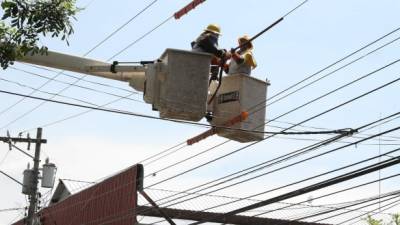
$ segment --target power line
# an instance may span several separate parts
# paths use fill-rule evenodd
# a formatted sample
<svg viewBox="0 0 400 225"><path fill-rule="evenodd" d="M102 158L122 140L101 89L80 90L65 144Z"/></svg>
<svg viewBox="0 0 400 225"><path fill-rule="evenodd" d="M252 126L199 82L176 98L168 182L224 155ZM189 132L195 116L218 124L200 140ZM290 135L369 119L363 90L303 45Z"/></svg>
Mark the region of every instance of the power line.
<svg viewBox="0 0 400 225"><path fill-rule="evenodd" d="M391 81L371 90L364 93L356 97L342 103L331 108L306 119L282 131L285 131L294 127L302 124L312 120L332 111L337 109L350 103L364 97L377 91L388 86L400 81L400 77L396 79ZM222 156L220 156L204 163L189 169L167 178L161 181L155 183L150 186L153 186L162 183L175 178L192 171L214 162L236 153L252 146L265 140L275 135L271 135L259 141L254 142L245 146L230 152ZM358 80L365 78L368 75L366 75L361 78L355 79ZM276 119L279 118L288 113L285 113L280 116L276 117ZM344 87L349 85L349 83L342 86L339 89ZM380 70L376 70L375 73ZM328 93L328 94L333 92L332 91ZM228 142L227 141L223 143L223 144ZM317 99L318 99L322 97L318 97ZM316 99L315 99L311 101L315 101ZM374 73L368 74L370 75ZM399 60L395 61L398 62ZM354 82L353 80L351 83ZM323 95L326 96L327 94ZM290 112L294 110L289 111ZM310 103L305 103L308 104Z"/></svg>
<svg viewBox="0 0 400 225"><path fill-rule="evenodd" d="M171 16L171 17L161 23L155 27L151 30L140 37L123 49L113 56L108 59L107 61L111 60L112 59L138 42L153 32L164 24L169 20L173 18L173 16ZM86 111L69 116L63 119L51 122L41 126L39 127L45 127L57 124L73 118L75 118L85 114L91 112L91 109ZM101 107L104 107L116 102L120 101L123 98L120 98L116 99L101 105ZM21 132L26 132L31 130L32 129L28 129ZM82 78L85 77L84 75ZM1 116L1 112L0 114Z"/></svg>
<svg viewBox="0 0 400 225"><path fill-rule="evenodd" d="M272 99L278 95L279 95L300 84L314 76L315 76L324 71L341 62L355 54L361 51L383 39L388 36L400 30L400 27L384 35L355 51L335 62L327 66L315 73L309 76L303 80L295 84L273 96L266 100L267 101ZM373 50L351 62L329 73L323 77L304 86L291 93L292 94L322 79L323 78L328 76L346 67L367 56L391 44L400 39L400 37L399 37ZM276 120L285 115L286 114L284 114L279 117L277 117L271 120L266 122L265 124L267 124ZM313 101L308 102L308 103L301 106L300 107L293 110L294 111L307 105L313 102ZM251 109L256 107L259 105L264 103L266 101L263 101L250 108ZM178 151L179 150L183 149L183 147L169 153L168 156L169 155L174 153ZM387 67L383 67L373 72L372 73L372 74L382 69L386 68ZM230 142L228 141L221 143L224 144ZM387 66L394 65L392 64L388 64ZM370 74L365 75L367 76L372 75ZM333 91L335 92L339 89L337 89ZM280 101L278 100L277 100L273 102L275 102ZM279 100L283 99L285 97L281 98ZM293 111L289 111L288 113L290 113ZM318 100L319 99L315 99L314 101ZM167 155L165 155L163 158ZM398 62L393 62L396 63Z"/></svg>
<svg viewBox="0 0 400 225"><path fill-rule="evenodd" d="M332 192L318 197L313 199L318 199L333 195L340 193L358 188L375 183L379 181L387 180L396 177L400 176L400 173L393 175L382 178L378 180L375 180L364 183L354 186L339 190L339 191ZM127 212L125 216L118 217L121 218L125 218L129 216L133 216L142 212ZM289 204L291 205L285 206L285 208L288 207L293 206L293 204ZM165 220L162 220L157 222L151 223L154 224L158 223ZM301 204L299 203L294 203L297 204ZM305 200L304 202L306 202Z"/></svg>
<svg viewBox="0 0 400 225"><path fill-rule="evenodd" d="M40 93L48 95L56 95L56 96L71 100L77 101L82 103L91 105L95 106L99 106L95 104L88 101L83 100L76 98L67 96L54 93L40 90L25 84L23 84L19 82L17 82L2 78L0 78L0 81L8 82L21 87L33 90L35 90Z"/></svg>
<svg viewBox="0 0 400 225"><path fill-rule="evenodd" d="M400 176L400 173L396 173L398 174L391 175L383 178L379 178L377 179L353 186L349 187L339 190L325 194L315 197L313 197L313 200L316 200L324 198L341 193L359 188L376 183L387 180L395 178ZM259 216L263 215L280 210L287 208L289 207L285 206L284 207L278 208L273 209L262 213L261 214L257 214L254 216ZM309 200L305 200L295 203L296 204L301 204L306 202Z"/></svg>
<svg viewBox="0 0 400 225"><path fill-rule="evenodd" d="M385 194L381 196L375 196L363 199L361 199L348 203L340 205L342 206L334 207L325 207L327 208L316 212L309 213L304 215L304 214L299 217L291 217L290 220L302 220L307 219L313 217L320 216L324 214L329 214L337 211L342 213L340 215L348 214L349 213L356 212L360 212L365 213L366 211L362 209L365 207L371 206L376 204L377 203L372 203L368 205L364 205L364 204L385 198L389 196L398 195L400 191L394 191ZM349 208L351 207L358 206L356 205L363 205L361 208ZM339 216L339 214L335 215L333 215L332 218L338 216Z"/></svg>
<svg viewBox="0 0 400 225"><path fill-rule="evenodd" d="M79 81L92 84L109 88L130 93L135 93L140 94L137 92L133 91L133 89L131 88L129 89L115 86L105 83L98 82L85 79L82 79ZM54 73L59 73L59 71L45 67L35 65L31 64L22 63L22 64L26 64L28 66L39 69L47 71ZM77 80L81 78L65 72L60 75ZM12 66L11 68L13 68ZM49 77L48 79L50 79Z"/></svg>
<svg viewBox="0 0 400 225"><path fill-rule="evenodd" d="M389 178L385 178L383 179L387 179ZM370 122L370 124L371 124L371 123ZM392 175L392 177L393 177L393 176Z"/></svg>
<svg viewBox="0 0 400 225"><path fill-rule="evenodd" d="M276 190L292 185L312 179L316 178L317 177L327 174L331 173L329 172L312 177L308 178L304 180L289 184L290 185L285 185L281 187L275 188L264 192L249 196L246 198L250 198L263 194ZM389 116L388 117L380 119L371 123L365 124L367 125L362 126L362 128L366 128L366 127L378 122L386 119L391 117ZM164 200L177 195L172 195L158 200L157 204L165 204L163 203L159 203L160 200ZM165 203L170 203L171 201L178 200L186 196L182 196L175 199L170 200L172 199L166 201ZM197 188L198 187L204 186L205 185L201 185L184 191L189 191ZM167 206L167 207L181 203L182 201L178 202L176 202ZM368 159L364 161L360 161L359 163L362 163L373 159L375 157ZM206 193L205 194L209 194L215 191L222 190L220 189L216 190L212 190L214 191ZM217 207L219 207L223 205L219 205L214 207L206 209L207 210ZM377 134L378 135L382 135L386 134L386 132L385 132ZM184 200L185 202L195 198L189 198L191 199L186 199ZM236 202L236 201L227 203L225 204L230 204ZM384 154L389 154L394 152L388 152ZM335 170L338 170L346 168L346 167L337 169ZM205 183L208 184L215 182L216 181ZM395 116L397 114L392 114L391 116ZM225 178L230 176L232 175L230 175L223 177ZM393 129L392 131L388 131L388 133L394 131ZM393 151L397 151L400 149L397 149ZM243 171L238 171L241 172L246 170L241 170ZM271 161L275 161L273 160L268 160ZM357 165L357 163L355 164L352 165ZM204 193L200 194L204 195ZM219 179L215 180L218 181L218 180ZM375 137L370 137L373 138ZM381 156L376 156L379 157ZM277 157L280 158L282 157ZM330 171L333 172L335 171Z"/></svg>
<svg viewBox="0 0 400 225"><path fill-rule="evenodd" d="M149 4L149 5L139 12L131 19L127 22L125 23L114 32L108 36L104 39L101 44L97 45L82 56L86 56L96 48L98 47L116 33L129 23L135 18L141 14L157 1L153 1L153 2ZM21 119L27 115L31 113L47 102L45 101L36 106L30 110L21 115L4 126L1 129L10 125ZM17 105L21 102L27 98L22 98L22 99L18 101L12 105L1 112L0 113L1 116L4 113ZM61 72L52 77L52 79L48 81L41 85L38 89L40 89L49 83L54 79L64 72L65 71L61 71ZM80 78L72 83L74 84L78 83L81 79L85 78L88 75L84 75ZM63 92L71 86L67 86L59 91L58 94L62 93ZM28 95L32 95L36 92L34 91ZM51 97L54 98L55 96Z"/></svg>
<svg viewBox="0 0 400 225"><path fill-rule="evenodd" d="M107 60L107 61L111 60L121 54L134 45L141 40L146 37L166 23L173 18L175 17L172 15L166 19L149 31L147 32L137 39L129 44L125 47L116 53Z"/></svg>
<svg viewBox="0 0 400 225"><path fill-rule="evenodd" d="M207 193L211 193L223 190L243 183L274 173L294 166L325 155L348 147L352 145L345 145L322 153L295 162L266 172L237 182L223 187L206 192ZM351 167L370 161L378 157L372 157L367 159L348 165L326 172L298 181L269 190L257 194L256 197L262 194L265 194L295 185L320 177ZM209 187L198 190L199 191L207 190L213 187L219 186L220 185L237 179L241 177L258 171L265 168L270 167L275 164L279 164L291 158L287 158L281 161L277 161L271 164L265 165L265 166L235 177L220 182ZM393 153L400 150L400 148L391 151L387 154ZM229 204L234 203L230 202Z"/></svg>
<svg viewBox="0 0 400 225"><path fill-rule="evenodd" d="M210 184L211 184L222 179L228 178L232 176L246 171L251 169L256 168L260 166L266 164L264 163L272 162L279 159L283 157L289 156L296 152L296 151L285 155L269 161L251 167L237 172L223 177L219 179L205 183L205 184L194 187L187 190L185 191L196 189L203 186ZM400 113L396 113L391 115L386 117L387 118L382 118L378 120L371 123L369 123L359 128L363 128L364 129L369 126L373 125L373 124L394 116L398 115ZM177 195L173 195L162 199L160 200L168 199L168 198L176 196ZM172 200L167 200L167 202L170 202L176 200L176 199ZM312 145L308 147L311 147L315 145ZM383 135L382 133L379 135ZM320 145L323 143L319 143ZM373 138L375 137L370 137ZM203 188L202 190L204 190ZM252 197L254 197L253 195ZM180 198L182 198L181 196Z"/></svg>
<svg viewBox="0 0 400 225"><path fill-rule="evenodd" d="M338 134L346 134L346 135L357 132L351 129L346 129L327 131L314 131L292 132L270 132L268 131L264 132L249 130L239 129L228 127L214 126L212 125L193 122L188 121L171 119L158 117L126 111L118 110L114 109L110 109L99 107L90 106L73 103L68 102L49 99L27 95L1 90L0 89L0 93L24 97L27 98L44 101L45 102L50 102L59 104L88 109L120 114L141 117L150 119L154 119L187 124L201 126L217 128L223 129L240 131L261 133L279 135L277 134L284 135L299 135L322 134L329 134L333 133Z"/></svg>
<svg viewBox="0 0 400 225"><path fill-rule="evenodd" d="M265 200L261 202L252 204L229 212L223 215L226 216L235 215L241 213L264 206L280 201L288 199L301 195L324 188L356 178L374 172L378 170L387 168L396 165L400 162L400 157L396 157L396 158L385 160L380 163L378 163L359 169L346 173L324 181L313 184L297 190L293 191L274 197ZM203 224L207 220L202 220L204 221L200 221L190 224L192 225Z"/></svg>
<svg viewBox="0 0 400 225"><path fill-rule="evenodd" d="M316 158L348 147L353 145L367 140L373 137L371 137L363 140L335 148L331 150L318 154L281 167L247 179L216 189L209 191L203 194L209 194L215 192L244 183L257 178L282 170ZM297 154L286 157L280 160L270 160L266 162L273 162L269 164L263 163L259 164L256 166L252 166L256 168L255 169L240 175L231 178L201 189L196 191L201 191L210 189L210 188L218 186L225 183L239 178L246 175L253 173L271 166L275 164L278 164L305 153L321 146L328 144L329 143L322 143L309 149L305 148L295 151ZM307 181L322 176L360 164L371 160L376 159L376 157L372 157L350 165L346 166L324 173L302 180L270 190L263 192L251 197L254 197L259 195L264 194L284 188ZM389 133L400 129L399 127L392 129L375 135L377 136L381 135L385 133ZM182 200L176 204L176 202L172 205L178 204L182 202L194 199L193 198ZM389 154L398 151L400 148L395 149L386 154ZM257 168L259 165L264 165L265 166ZM223 205L234 203L235 202L230 202ZM177 199L167 201L170 202L176 200ZM223 206L220 205L216 207Z"/></svg>
<svg viewBox="0 0 400 225"><path fill-rule="evenodd" d="M58 83L64 84L70 86L76 87L82 89L91 91L99 93L104 94L115 97L119 97L119 98L128 100L141 103L145 103L142 101L138 100L124 96L108 92L96 89L91 88L86 86L79 85L72 83L67 82L55 79L49 78L45 76L39 74L24 70L15 68L11 66L10 68L19 71L30 74L31 75L37 76L47 80L51 80ZM40 90L39 88L34 88L30 86L26 85L24 85L24 86L37 91L41 91ZM57 96L62 96L62 95L58 93L55 93L52 95ZM140 93L137 92L129 92L133 95L134 93L135 95ZM97 105L93 103L89 103L87 104L95 105Z"/></svg>
<svg viewBox="0 0 400 225"><path fill-rule="evenodd" d="M60 178L60 180L67 181L75 182L84 183L90 184L94 184L97 182L87 181L72 179L64 178Z"/></svg>
<svg viewBox="0 0 400 225"><path fill-rule="evenodd" d="M20 210L25 208L7 208L5 209L0 209L0 212L4 212L15 211Z"/></svg>
<svg viewBox="0 0 400 225"><path fill-rule="evenodd" d="M399 62L400 60L400 59L398 59L384 66L377 69L358 78L331 91L308 102L297 107L270 120L266 123L264 125L276 120L286 115L306 106L318 100L342 89L355 83L372 75L395 64ZM210 151L210 150L215 148L216 147L212 147L202 152L203 153ZM298 125L300 124L297 124L283 130L284 131L285 131ZM229 142L228 140L217 145L220 146ZM182 162L183 160L181 161L170 165L173 166ZM255 142L247 146L250 146L259 142ZM177 151L178 150L171 152L169 153L171 154ZM190 157L186 159L190 159L193 157ZM268 137L263 140L270 138ZM257 129L258 127L254 128ZM183 148L178 149L179 150ZM197 153L196 156L198 155Z"/></svg>
<svg viewBox="0 0 400 225"><path fill-rule="evenodd" d="M112 37L121 30L129 24L135 19L147 10L154 4L159 0L155 0L153 1L128 20L116 29L105 38L89 50L85 55L87 55L91 53L93 51L99 47Z"/></svg>
<svg viewBox="0 0 400 225"><path fill-rule="evenodd" d="M385 200L386 196L382 197L382 198L378 197L372 200L362 201L364 202L353 204L347 207L354 207L352 206L363 205L356 208L348 210L350 211L345 212L341 212L337 214L332 215L316 220L317 222L333 218L338 216L342 216L351 212L357 211L357 210L372 206L373 206L380 203L379 201L381 201L381 203L387 202L391 200L398 199L394 202L398 202L400 201L398 192L394 193L392 193L390 196L392 197L386 199ZM300 220L305 219L311 218L317 216L323 215L329 213L331 213L336 211L338 210L332 210L325 212L300 218ZM363 204L373 201L375 201L378 200L378 202L373 202L364 206ZM383 198L384 200L380 200ZM391 195L395 195L393 196L391 196Z"/></svg>
<svg viewBox="0 0 400 225"><path fill-rule="evenodd" d="M290 96L302 90L307 87L308 87L317 82L341 70L368 56L369 55L370 55L397 41L400 40L400 37L398 37L393 40L392 40L365 54L359 57L340 67L311 82L302 86L295 90L265 105L268 106L269 106Z"/></svg>
<svg viewBox="0 0 400 225"><path fill-rule="evenodd" d="M373 213L376 214L377 213L374 213L377 209L378 211L380 207L373 209L366 213L364 213L355 217L351 218L336 224L337 225L341 225L350 221L355 220L353 219L358 219L363 216ZM383 208L387 208L382 210L383 211L384 211L396 206L400 205L400 200L398 200L393 202L392 202L383 206L381 207ZM354 224L353 222L352 224Z"/></svg>
<svg viewBox="0 0 400 225"><path fill-rule="evenodd" d="M360 199L362 200L354 200L350 202L346 202L331 204L315 205L300 203L279 202L279 204L285 205L289 207L289 208L283 210L288 210L288 211L296 209L303 209L314 208L321 209L325 210L336 209L336 210L343 205L347 205L357 203L361 201L364 201L364 199ZM263 201L259 199L247 198L236 197L223 195L209 194L204 194L196 192L184 192L171 190L155 188L148 188L147 191L165 192L178 194L182 193L199 196L199 195L207 197L220 198L222 199L237 200L256 202L258 202ZM211 208L209 208L201 210L203 212L210 209ZM372 198L367 198L370 199Z"/></svg>
<svg viewBox="0 0 400 225"><path fill-rule="evenodd" d="M400 113L396 113L384 118L382 118L378 120L367 124L359 128L365 128L374 124L375 123L376 123L399 114ZM187 191L195 189L199 187L201 187L214 182L220 180L220 179L216 179L218 180L215 180L199 186L186 190ZM244 171L249 170L247 169L246 169L230 175L228 175L222 178L221 179L223 179ZM168 199L168 198L176 196L177 195L173 195L159 200L157 201ZM171 200L167 200L166 204L167 203L176 200L183 197L181 197ZM250 198L261 194L265 194L266 192L263 192L255 195L249 196ZM249 168L255 168L260 165L261 165L265 164L263 163L260 164ZM386 133L381 133L377 135L383 135ZM270 160L266 162L271 162L276 160ZM175 203L171 205L179 204L175 202ZM289 153L288 155L292 154L293 153ZM281 158L283 157L279 157L277 159ZM275 190L274 188L273 190L269 190L271 191ZM187 200L188 199L184 200L187 201ZM370 137L373 138L375 137ZM391 153L390 151L389 153ZM266 191L268 192L270 191ZM211 193L210 191L209 193ZM162 202L161 204L163 204ZM171 206L170 204L169 206Z"/></svg>
<svg viewBox="0 0 400 225"><path fill-rule="evenodd" d="M12 180L16 183L21 184L19 185L24 186L21 182L11 176L3 171L0 170L0 173Z"/></svg>
<svg viewBox="0 0 400 225"><path fill-rule="evenodd" d="M394 33L398 32L400 29L400 27L397 28L372 41L360 48L343 57L336 61L321 69L314 73L299 81L285 89L281 91L267 99L267 102L269 99L269 101L278 96L282 94L304 82L334 66L340 63L354 55L371 46L380 41L393 34Z"/></svg>
<svg viewBox="0 0 400 225"><path fill-rule="evenodd" d="M385 138L386 139L381 139L381 141L388 141L386 142L396 141L400 140L400 136L381 136ZM297 127L300 127L309 129L324 130L329 130L331 129L321 127L313 126L300 125ZM367 136L371 136L371 134L366 134L368 133L363 134L359 133L356 135L351 136L352 138L356 138L360 139ZM271 122L275 122L283 124L292 125L296 124L295 123L286 121L279 120L271 121ZM273 127L281 129L285 129L287 127L274 126L270 125L268 126ZM376 126L371 126L365 130L369 130L375 127ZM298 129L292 129L290 130L299 131L299 129ZM394 118L392 120L400 118L398 117ZM379 123L378 125L380 126Z"/></svg>

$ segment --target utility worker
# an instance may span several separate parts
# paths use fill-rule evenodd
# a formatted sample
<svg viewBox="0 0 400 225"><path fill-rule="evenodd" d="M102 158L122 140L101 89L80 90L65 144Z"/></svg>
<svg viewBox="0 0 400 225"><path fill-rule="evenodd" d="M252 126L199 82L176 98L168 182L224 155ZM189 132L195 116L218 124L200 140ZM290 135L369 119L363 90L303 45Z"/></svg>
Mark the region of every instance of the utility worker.
<svg viewBox="0 0 400 225"><path fill-rule="evenodd" d="M216 24L209 24L204 31L196 40L191 43L192 47L192 51L209 53L214 55L211 62L212 68L211 67L211 72L215 77L218 73L218 67L221 63L221 59L229 59L231 54L224 49L220 49L218 46L218 39L221 34L220 27Z"/></svg>
<svg viewBox="0 0 400 225"><path fill-rule="evenodd" d="M255 68L256 68L257 64L253 56L252 52L253 46L250 40L249 36L245 35L238 39L238 41L240 48L237 52L233 52L232 54L232 58L229 64L228 71L226 71L229 75L236 74L240 73L241 74L251 75L251 70Z"/></svg>

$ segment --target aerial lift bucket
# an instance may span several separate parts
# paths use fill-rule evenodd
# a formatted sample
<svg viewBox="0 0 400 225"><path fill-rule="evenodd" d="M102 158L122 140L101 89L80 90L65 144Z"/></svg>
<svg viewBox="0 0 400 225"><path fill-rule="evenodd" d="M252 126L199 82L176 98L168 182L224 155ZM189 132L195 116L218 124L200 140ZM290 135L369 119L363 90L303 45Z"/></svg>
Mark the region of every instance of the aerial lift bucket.
<svg viewBox="0 0 400 225"><path fill-rule="evenodd" d="M243 74L234 74L234 75L223 76L221 86L216 96L209 106L209 111L212 111L213 117L211 124L217 127L217 132L218 135L235 141L244 142L258 141L264 139L264 132L266 95L269 82L263 81L253 77ZM228 122L234 118L246 112L247 118L230 126L231 129L218 128L219 127L226 127L227 122ZM215 92L210 89L211 94Z"/></svg>
<svg viewBox="0 0 400 225"><path fill-rule="evenodd" d="M161 56L159 61L153 64L149 64L146 73L144 99L146 103L152 104L154 109L159 110L161 118L178 119L182 120L197 121L201 120L205 115L207 108L208 84L209 73L211 58L210 54L188 51L173 49L167 49Z"/></svg>

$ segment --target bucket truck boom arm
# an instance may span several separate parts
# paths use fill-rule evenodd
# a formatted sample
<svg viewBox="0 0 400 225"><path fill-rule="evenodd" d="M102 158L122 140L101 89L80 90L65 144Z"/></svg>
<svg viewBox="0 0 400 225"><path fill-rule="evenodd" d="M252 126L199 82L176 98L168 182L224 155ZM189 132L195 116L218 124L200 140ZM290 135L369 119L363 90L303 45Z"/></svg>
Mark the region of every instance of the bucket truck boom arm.
<svg viewBox="0 0 400 225"><path fill-rule="evenodd" d="M75 72L116 80L122 81L129 82L132 87L139 91L143 91L144 89L145 74L146 68L142 65L138 66L126 65L115 65L108 63L91 59L50 51L48 51L47 54L42 55L38 54L32 55L27 55L17 61L28 63L32 64Z"/></svg>

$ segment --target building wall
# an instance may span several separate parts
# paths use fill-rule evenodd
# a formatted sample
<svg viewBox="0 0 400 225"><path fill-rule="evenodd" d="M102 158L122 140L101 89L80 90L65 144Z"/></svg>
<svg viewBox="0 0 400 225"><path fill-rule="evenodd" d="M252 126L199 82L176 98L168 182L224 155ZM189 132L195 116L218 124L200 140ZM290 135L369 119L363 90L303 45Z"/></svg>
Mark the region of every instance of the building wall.
<svg viewBox="0 0 400 225"><path fill-rule="evenodd" d="M137 182L138 166L136 165L91 187L73 195L58 203L43 209L38 213L43 225L77 225L81 224L90 225L100 224L117 225L134 225L136 221L137 191ZM14 225L20 225L24 224L22 219Z"/></svg>

